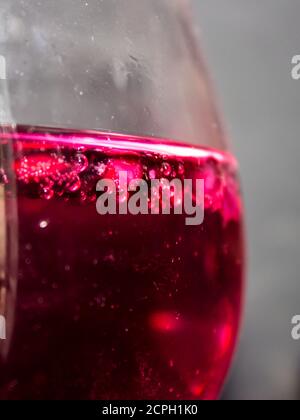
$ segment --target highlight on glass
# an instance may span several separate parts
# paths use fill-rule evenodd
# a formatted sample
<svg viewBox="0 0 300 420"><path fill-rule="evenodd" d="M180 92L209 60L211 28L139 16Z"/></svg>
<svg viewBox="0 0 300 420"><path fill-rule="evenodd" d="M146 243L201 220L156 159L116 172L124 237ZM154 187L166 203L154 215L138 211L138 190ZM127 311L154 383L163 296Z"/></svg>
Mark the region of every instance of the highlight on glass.
<svg viewBox="0 0 300 420"><path fill-rule="evenodd" d="M90 0L82 1L54 0L50 2L2 0L0 19L0 373L0 399L84 399L95 400L132 399L214 399L218 397L230 364L237 340L242 306L244 265L243 212L236 159L228 149L227 140L216 109L213 90L198 46L189 2L182 0ZM140 190L124 190L120 182L120 172L130 182L137 180L151 190L152 180L162 181L153 200L140 194L145 212L99 212L96 207L101 194L109 194L109 188L96 188L104 180L109 180L117 197L116 209ZM187 213L176 211L180 203L170 184L175 180L192 182L183 199L197 205L196 182L201 179L205 185L201 202L204 217L199 224L186 223ZM163 193L165 182L168 186L170 212L164 212Z"/></svg>

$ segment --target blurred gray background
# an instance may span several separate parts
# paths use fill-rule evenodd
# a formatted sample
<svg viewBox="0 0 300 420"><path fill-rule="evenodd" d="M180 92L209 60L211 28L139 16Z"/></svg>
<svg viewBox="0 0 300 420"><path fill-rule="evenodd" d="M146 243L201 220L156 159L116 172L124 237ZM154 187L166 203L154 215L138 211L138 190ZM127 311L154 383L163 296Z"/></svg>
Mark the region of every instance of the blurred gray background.
<svg viewBox="0 0 300 420"><path fill-rule="evenodd" d="M240 159L247 213L249 264L247 306L239 351L223 398L238 399L300 399L300 343L291 339L291 317L300 313L300 179L299 175L300 157L300 83L291 78L291 58L300 52L300 0L194 0L195 11L202 27L202 42L217 89L218 94L233 141L234 149Z"/></svg>

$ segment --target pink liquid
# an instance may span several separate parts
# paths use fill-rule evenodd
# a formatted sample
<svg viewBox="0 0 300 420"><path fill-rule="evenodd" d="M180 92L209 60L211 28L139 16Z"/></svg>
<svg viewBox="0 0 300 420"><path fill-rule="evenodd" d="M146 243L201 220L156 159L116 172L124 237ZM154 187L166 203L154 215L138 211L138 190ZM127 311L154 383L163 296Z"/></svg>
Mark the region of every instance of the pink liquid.
<svg viewBox="0 0 300 420"><path fill-rule="evenodd" d="M2 134L2 142L13 140L17 195L19 263L14 323L7 320L8 328L12 328L12 336L6 356L0 349L0 399L212 399L218 395L233 354L240 318L243 276L242 210L234 157L220 152L167 142L90 132L76 132L20 127L12 134ZM129 179L142 178L149 182L150 178L203 178L205 182L205 220L201 226L185 226L186 215L99 215L96 210L96 184L102 178L116 179L120 170L127 171ZM2 173L2 183L9 185L10 180Z"/></svg>

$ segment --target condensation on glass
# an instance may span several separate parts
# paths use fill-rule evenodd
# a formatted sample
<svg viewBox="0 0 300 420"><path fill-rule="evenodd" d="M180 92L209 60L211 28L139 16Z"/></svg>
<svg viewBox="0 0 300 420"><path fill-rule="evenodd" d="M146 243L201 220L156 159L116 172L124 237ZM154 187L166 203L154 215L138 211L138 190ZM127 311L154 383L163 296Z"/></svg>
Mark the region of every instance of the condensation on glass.
<svg viewBox="0 0 300 420"><path fill-rule="evenodd" d="M104 0L100 1L86 0L71 1L1 0L0 23L0 55L5 56L7 64L7 77L12 115L17 124L49 126L84 129L101 129L143 135L164 137L197 144L214 146L219 149L224 149L224 136L216 112L210 85L198 49L189 6L187 0Z"/></svg>

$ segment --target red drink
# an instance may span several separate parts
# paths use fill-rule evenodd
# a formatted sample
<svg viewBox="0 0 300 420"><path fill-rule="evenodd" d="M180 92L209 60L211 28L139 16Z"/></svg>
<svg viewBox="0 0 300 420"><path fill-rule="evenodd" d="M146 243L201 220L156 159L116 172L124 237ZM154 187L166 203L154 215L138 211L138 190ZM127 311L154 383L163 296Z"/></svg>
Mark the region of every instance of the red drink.
<svg viewBox="0 0 300 420"><path fill-rule="evenodd" d="M14 322L7 319L7 328L13 331L6 355L0 340L0 399L211 399L217 396L232 357L239 325L243 282L243 261L242 212L235 160L231 155L208 149L193 148L168 142L91 132L76 132L18 127L13 134L2 134L2 142L12 141L14 152L14 169L17 186L17 196L19 264ZM202 226L185 226L186 215L99 215L96 210L96 183L103 178L116 179L118 171L126 171L130 179L141 178L149 182L151 178L205 179L205 217ZM9 185L10 179L2 172L2 182Z"/></svg>

